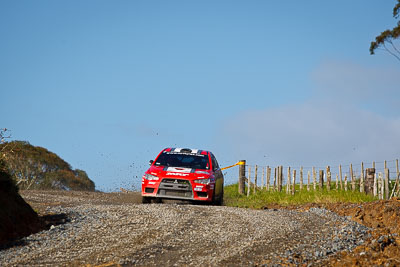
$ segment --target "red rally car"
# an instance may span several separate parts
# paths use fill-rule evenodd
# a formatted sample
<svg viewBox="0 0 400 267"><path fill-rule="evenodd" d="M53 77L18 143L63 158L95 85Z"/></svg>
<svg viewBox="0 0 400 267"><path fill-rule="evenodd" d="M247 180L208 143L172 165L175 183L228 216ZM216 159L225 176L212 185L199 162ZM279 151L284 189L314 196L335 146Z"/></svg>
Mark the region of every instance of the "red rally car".
<svg viewBox="0 0 400 267"><path fill-rule="evenodd" d="M158 202L164 199L169 199L192 200L208 202L211 204L221 205L223 201L223 190L224 178L221 170L215 157L211 152L203 150L184 148L166 148L160 152L154 161L150 160L150 167L145 173L142 178L142 203L149 203L153 201Z"/></svg>

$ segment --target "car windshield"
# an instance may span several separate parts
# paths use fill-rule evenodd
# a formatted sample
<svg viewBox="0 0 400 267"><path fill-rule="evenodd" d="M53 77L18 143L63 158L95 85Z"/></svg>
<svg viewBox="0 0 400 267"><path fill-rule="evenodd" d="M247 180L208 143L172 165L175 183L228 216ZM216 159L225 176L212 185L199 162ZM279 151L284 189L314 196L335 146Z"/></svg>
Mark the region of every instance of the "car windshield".
<svg viewBox="0 0 400 267"><path fill-rule="evenodd" d="M189 154L181 153L167 152L163 152L157 159L155 163L156 166L178 167L198 169L209 169L209 164L208 155Z"/></svg>

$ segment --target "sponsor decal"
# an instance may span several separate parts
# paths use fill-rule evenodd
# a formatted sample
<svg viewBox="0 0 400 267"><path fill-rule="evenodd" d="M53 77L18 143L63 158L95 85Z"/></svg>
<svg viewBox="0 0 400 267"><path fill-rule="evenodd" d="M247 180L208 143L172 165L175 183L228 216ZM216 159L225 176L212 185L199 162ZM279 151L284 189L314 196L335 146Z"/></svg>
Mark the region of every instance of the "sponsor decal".
<svg viewBox="0 0 400 267"><path fill-rule="evenodd" d="M196 186L194 189L194 191L202 191L203 190L203 186Z"/></svg>
<svg viewBox="0 0 400 267"><path fill-rule="evenodd" d="M164 152L162 153L171 154L184 155L188 155L189 153L179 152ZM207 155L204 154L200 154L196 153L195 156L203 157ZM190 154L194 154L192 153L190 153Z"/></svg>
<svg viewBox="0 0 400 267"><path fill-rule="evenodd" d="M155 185L157 183L155 182L150 182L147 184L151 185Z"/></svg>
<svg viewBox="0 0 400 267"><path fill-rule="evenodd" d="M181 176L183 176L184 177L189 175L189 173L185 173L171 172L167 172L166 175Z"/></svg>
<svg viewBox="0 0 400 267"><path fill-rule="evenodd" d="M190 153L176 152L163 152L169 155L185 155L192 154L194 153ZM203 154L199 154L197 152L195 156L198 157L204 157L208 155Z"/></svg>
<svg viewBox="0 0 400 267"><path fill-rule="evenodd" d="M176 172L185 173L189 173L193 170L190 168L186 168L172 167L168 167L167 170L169 172Z"/></svg>
<svg viewBox="0 0 400 267"><path fill-rule="evenodd" d="M187 150L184 148L173 148L172 147L171 152L175 152L179 153L183 150ZM194 154L196 154L198 151L198 149L191 149L189 148L191 152L189 153ZM186 151L186 153L184 152L182 153L188 154Z"/></svg>

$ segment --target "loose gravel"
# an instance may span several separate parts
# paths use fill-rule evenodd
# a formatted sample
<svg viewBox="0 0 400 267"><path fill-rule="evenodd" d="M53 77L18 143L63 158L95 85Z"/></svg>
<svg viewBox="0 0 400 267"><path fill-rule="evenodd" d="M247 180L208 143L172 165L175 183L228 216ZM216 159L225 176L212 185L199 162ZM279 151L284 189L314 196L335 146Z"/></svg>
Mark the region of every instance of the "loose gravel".
<svg viewBox="0 0 400 267"><path fill-rule="evenodd" d="M46 209L47 213L60 214L65 213L69 217L65 224L55 225L49 229L22 239L24 245L14 246L0 251L0 266L67 266L74 265L114 263L126 266L192 266L196 265L207 266L249 266L253 265L276 266L280 264L317 264L322 259L339 251L352 249L368 238L368 228L332 212L319 208L312 208L305 212L285 210L253 210L236 208L185 204L134 204L124 203L112 204L101 201L86 201L80 196L69 196L70 200L61 195L59 200L55 194L50 201L43 193L29 197L37 203L52 202Z"/></svg>

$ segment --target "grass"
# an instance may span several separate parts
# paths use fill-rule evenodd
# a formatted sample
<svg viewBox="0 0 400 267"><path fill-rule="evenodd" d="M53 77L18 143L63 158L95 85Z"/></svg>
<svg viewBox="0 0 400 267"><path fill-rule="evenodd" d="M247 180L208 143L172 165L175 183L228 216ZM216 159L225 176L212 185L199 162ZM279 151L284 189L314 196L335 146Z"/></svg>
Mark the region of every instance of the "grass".
<svg viewBox="0 0 400 267"><path fill-rule="evenodd" d="M240 195L238 192L238 184L224 186L224 204L227 206L249 208L259 209L269 204L276 204L284 206L295 205L299 205L309 203L329 203L348 202L353 203L368 202L378 200L375 197L358 192L346 191L338 191L334 189L328 191L325 189L320 191L318 190L314 191L312 190L308 191L304 188L300 193L298 184L296 187L296 195L286 194L286 188L284 188L282 192L277 192L262 190L258 190L255 195L251 190L250 196L244 195Z"/></svg>

